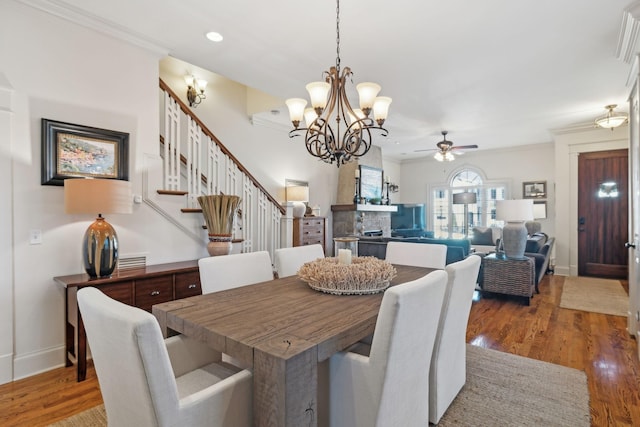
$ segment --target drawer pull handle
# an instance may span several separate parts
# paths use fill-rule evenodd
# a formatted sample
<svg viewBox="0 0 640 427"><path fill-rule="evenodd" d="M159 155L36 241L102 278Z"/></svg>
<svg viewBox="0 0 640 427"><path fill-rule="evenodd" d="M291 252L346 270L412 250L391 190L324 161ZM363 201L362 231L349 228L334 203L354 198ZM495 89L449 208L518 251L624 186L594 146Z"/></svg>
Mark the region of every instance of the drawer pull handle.
<svg viewBox="0 0 640 427"><path fill-rule="evenodd" d="M189 284L188 287L188 289L195 289L197 286L197 284Z"/></svg>
<svg viewBox="0 0 640 427"><path fill-rule="evenodd" d="M151 294L151 296L155 296L160 295L160 291L159 291L155 290L157 291L152 291Z"/></svg>

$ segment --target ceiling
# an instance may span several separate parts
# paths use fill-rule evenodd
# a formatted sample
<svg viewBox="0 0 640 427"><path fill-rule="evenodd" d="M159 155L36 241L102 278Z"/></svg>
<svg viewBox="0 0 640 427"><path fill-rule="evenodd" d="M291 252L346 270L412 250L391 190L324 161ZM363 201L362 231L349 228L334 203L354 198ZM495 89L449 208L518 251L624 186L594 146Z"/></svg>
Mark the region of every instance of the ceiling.
<svg viewBox="0 0 640 427"><path fill-rule="evenodd" d="M371 80L383 86L380 94L394 98L386 125L390 132L388 138L374 138L386 157L401 159L432 156L432 153L414 153L417 149L434 148L444 129L455 145L478 144L480 150L553 142L553 130L591 126L595 118L604 114L605 104L619 104L618 111L628 111L630 61L623 60L626 49L635 52L636 32L630 37L620 37L623 22L635 22L624 10L633 10L631 0L483 0L420 0L343 0L340 6L340 63L353 69L353 84ZM280 98L306 97L305 83L322 79L322 72L336 63L335 1L178 0L19 0L25 3L182 60ZM224 36L222 43L210 43L203 34L215 30ZM282 120L287 121L288 113L282 104Z"/></svg>

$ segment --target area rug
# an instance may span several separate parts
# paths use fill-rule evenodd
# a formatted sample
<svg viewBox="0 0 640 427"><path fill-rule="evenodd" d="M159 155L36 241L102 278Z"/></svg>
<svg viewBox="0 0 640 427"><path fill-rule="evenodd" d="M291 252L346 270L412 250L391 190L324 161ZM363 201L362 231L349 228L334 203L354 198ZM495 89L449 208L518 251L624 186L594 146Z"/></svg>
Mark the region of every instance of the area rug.
<svg viewBox="0 0 640 427"><path fill-rule="evenodd" d="M620 316L627 316L629 304L629 297L619 281L615 280L586 277L569 276L565 278L559 307L564 308Z"/></svg>
<svg viewBox="0 0 640 427"><path fill-rule="evenodd" d="M586 376L584 372L536 360L488 349L467 345L467 382L443 417L438 426L566 426L576 427L590 426L589 397ZM101 405L52 425L56 427L106 426L105 408Z"/></svg>
<svg viewBox="0 0 640 427"><path fill-rule="evenodd" d="M582 371L532 359L493 350L467 345L467 382L437 426L569 426L573 427L590 426L589 395L586 374Z"/></svg>

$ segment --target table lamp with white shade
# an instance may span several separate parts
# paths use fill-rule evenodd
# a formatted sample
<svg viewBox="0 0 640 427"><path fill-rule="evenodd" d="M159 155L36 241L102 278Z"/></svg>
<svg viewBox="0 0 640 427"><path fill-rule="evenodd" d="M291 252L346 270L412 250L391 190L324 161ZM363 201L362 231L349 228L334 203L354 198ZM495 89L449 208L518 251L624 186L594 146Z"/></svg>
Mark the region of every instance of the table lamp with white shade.
<svg viewBox="0 0 640 427"><path fill-rule="evenodd" d="M523 259L525 250L528 233L525 224L526 221L533 220L533 200L518 199L516 200L498 200L496 203L496 219L501 220L506 222L502 231L502 242L504 253L507 258L519 259Z"/></svg>
<svg viewBox="0 0 640 427"><path fill-rule="evenodd" d="M286 187L286 202L293 202L293 216L296 218L301 218L305 215L306 209L305 202L309 202L309 187L307 186L295 185L297 186L290 186Z"/></svg>
<svg viewBox="0 0 640 427"><path fill-rule="evenodd" d="M129 181L110 179L86 179L64 179L65 210L66 214L86 214L99 215L96 219L88 228L85 233L82 247L84 267L90 277L109 277L117 265L118 253L118 241L116 231L105 219L102 215L107 213L128 214L132 213L132 196L131 185Z"/></svg>

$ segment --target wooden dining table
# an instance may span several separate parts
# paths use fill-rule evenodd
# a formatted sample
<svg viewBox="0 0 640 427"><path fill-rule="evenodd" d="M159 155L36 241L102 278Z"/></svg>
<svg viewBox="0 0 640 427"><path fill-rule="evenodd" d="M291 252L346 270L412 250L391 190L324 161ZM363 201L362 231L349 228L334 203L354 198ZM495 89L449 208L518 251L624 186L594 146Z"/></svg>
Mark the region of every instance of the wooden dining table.
<svg viewBox="0 0 640 427"><path fill-rule="evenodd" d="M335 295L315 291L295 275L256 284L154 305L152 309L165 336L178 333L197 339L251 367L253 372L253 410L255 426L285 426L289 427L316 426L318 415L318 363L373 333L383 294L357 295ZM390 286L407 282L428 274L434 269L395 265L397 273Z"/></svg>

